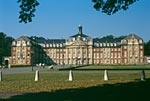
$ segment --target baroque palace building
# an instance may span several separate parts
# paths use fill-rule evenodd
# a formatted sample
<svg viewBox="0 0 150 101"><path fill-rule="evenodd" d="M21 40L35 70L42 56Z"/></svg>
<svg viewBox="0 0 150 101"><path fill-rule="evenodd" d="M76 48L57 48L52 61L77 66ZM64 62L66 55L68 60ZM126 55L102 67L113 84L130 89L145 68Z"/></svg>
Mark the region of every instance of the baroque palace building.
<svg viewBox="0 0 150 101"><path fill-rule="evenodd" d="M78 33L66 39L42 39L44 38L38 39L30 38L26 36L22 36L14 41L12 44L12 48L11 55L12 55L8 60L10 65L33 65L37 64L42 63L49 65L51 64L68 65L88 65L92 64L97 65L123 65L140 64L144 64L144 43L143 39L134 34L130 34L125 38L119 41L107 42L109 41L101 41L100 39L96 38L92 38L82 33L82 26L78 26L79 30Z"/></svg>

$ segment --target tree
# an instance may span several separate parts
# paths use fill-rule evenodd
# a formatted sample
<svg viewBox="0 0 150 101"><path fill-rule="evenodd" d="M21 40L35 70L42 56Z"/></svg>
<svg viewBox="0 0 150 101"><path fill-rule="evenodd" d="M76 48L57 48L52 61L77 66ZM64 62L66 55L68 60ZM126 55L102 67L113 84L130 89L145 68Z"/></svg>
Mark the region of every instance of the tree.
<svg viewBox="0 0 150 101"><path fill-rule="evenodd" d="M119 11L120 10L127 10L130 5L139 0L93 0L91 1L95 4L94 5L93 7L98 11L100 11L107 14L107 15L111 15ZM23 23L31 22L33 17L35 17L35 14L34 14L36 10L36 8L39 4L38 0L19 0L16 2L20 4L20 6L19 6L21 10L20 10L19 14L20 12L19 18L20 20L19 21L20 23L25 22Z"/></svg>
<svg viewBox="0 0 150 101"><path fill-rule="evenodd" d="M101 12L108 14L106 15L111 15L119 11L120 10L127 10L130 5L139 0L92 0L94 3L94 8L99 11L103 11Z"/></svg>
<svg viewBox="0 0 150 101"><path fill-rule="evenodd" d="M25 22L23 23L31 22L32 21L32 17L36 16L34 14L34 13L36 10L36 6L40 5L38 4L40 3L36 0L18 0L17 3L20 3L20 6L19 6L21 10L19 13L20 13L19 17L20 21L19 20L20 23Z"/></svg>
<svg viewBox="0 0 150 101"><path fill-rule="evenodd" d="M5 36L7 35L2 32L0 32L0 64L2 64L2 61L3 57L7 56L11 56L11 46L12 42L14 39L14 38L7 36Z"/></svg>
<svg viewBox="0 0 150 101"><path fill-rule="evenodd" d="M150 56L150 40L144 44L144 55L146 56Z"/></svg>

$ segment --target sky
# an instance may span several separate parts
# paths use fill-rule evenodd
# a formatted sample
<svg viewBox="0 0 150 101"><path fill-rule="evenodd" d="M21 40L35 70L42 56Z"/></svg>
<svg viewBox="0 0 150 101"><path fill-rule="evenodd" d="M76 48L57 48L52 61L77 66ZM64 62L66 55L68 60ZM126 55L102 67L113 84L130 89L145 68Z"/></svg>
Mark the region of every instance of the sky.
<svg viewBox="0 0 150 101"><path fill-rule="evenodd" d="M40 3L36 10L35 17L34 17L32 22L27 24L23 23L19 23L19 19L18 18L20 9L17 0L0 0L0 32L4 32L7 36L10 36L16 39L17 38L23 35L30 36L35 36L42 37L50 39L57 39L64 38L64 39L68 38L68 37L78 33L78 25L82 25L83 29L83 33L93 38L100 37L100 38L107 35L112 35L117 37L123 35L135 34L142 38L146 41L150 40L150 8L149 3L150 5L150 0L140 0L132 5L131 5L127 11L120 11L115 14L110 16L103 13L94 9L92 0L38 0Z"/></svg>

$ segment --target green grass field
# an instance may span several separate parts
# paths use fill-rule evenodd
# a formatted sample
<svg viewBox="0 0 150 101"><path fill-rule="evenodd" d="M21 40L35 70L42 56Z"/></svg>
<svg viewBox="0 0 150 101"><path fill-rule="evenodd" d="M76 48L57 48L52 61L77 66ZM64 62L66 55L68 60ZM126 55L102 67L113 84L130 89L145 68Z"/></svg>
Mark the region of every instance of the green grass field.
<svg viewBox="0 0 150 101"><path fill-rule="evenodd" d="M104 69L113 70L142 70L140 69L150 70L150 65L110 65L112 66L108 65L92 65L88 66L82 66L80 67L81 66L77 67L67 68L69 67L60 69L61 70L69 69L80 70L106 70Z"/></svg>
<svg viewBox="0 0 150 101"><path fill-rule="evenodd" d="M0 96L2 97L1 93L2 94L8 96L7 93L13 92L17 93L21 93L22 95L18 94L14 96L8 97L6 99L0 98L0 101L30 101L34 100L41 101L41 97L46 97L42 99L52 99L56 101L91 101L93 97L93 101L97 101L106 96L107 100L109 97L115 99L118 94L119 98L124 96L124 92L128 98L132 92L132 96L134 92L138 95L145 93L146 94L142 95L147 97L147 93L150 93L150 71L148 70L144 71L146 72L146 79L148 80L144 81L144 82L140 80L141 75L139 70L131 71L108 71L109 79L108 81L104 81L103 78L104 74L103 71L73 71L74 79L73 81L68 81L69 71L47 70L49 71L41 71L40 73L40 77L39 81L35 82L34 79L35 73L15 74L4 74L3 77L3 81L0 82ZM36 95L37 93L38 97L34 95ZM30 96L32 97L27 97Z"/></svg>

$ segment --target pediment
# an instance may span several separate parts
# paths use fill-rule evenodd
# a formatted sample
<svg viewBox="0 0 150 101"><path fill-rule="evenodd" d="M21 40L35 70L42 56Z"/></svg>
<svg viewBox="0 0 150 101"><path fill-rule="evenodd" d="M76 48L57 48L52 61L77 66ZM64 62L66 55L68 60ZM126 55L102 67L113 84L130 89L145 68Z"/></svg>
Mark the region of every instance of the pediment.
<svg viewBox="0 0 150 101"><path fill-rule="evenodd" d="M75 41L70 45L75 46L86 46L87 44L87 43L80 40L76 40L78 41Z"/></svg>

